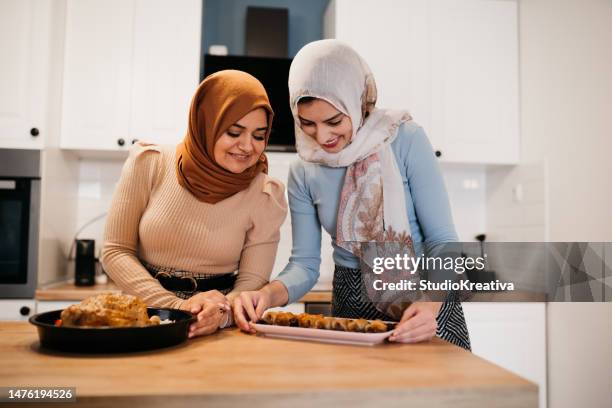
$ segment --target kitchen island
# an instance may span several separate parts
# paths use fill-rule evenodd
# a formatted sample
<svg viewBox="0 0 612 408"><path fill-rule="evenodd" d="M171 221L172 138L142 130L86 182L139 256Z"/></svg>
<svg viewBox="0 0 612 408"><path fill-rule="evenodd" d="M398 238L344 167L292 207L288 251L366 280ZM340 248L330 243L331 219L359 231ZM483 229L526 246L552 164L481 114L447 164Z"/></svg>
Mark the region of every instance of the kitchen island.
<svg viewBox="0 0 612 408"><path fill-rule="evenodd" d="M438 339L430 342L413 345L387 344L372 347L339 345L272 339L243 333L234 328L226 329L210 336L193 339L173 348L129 354L95 355L78 355L49 351L40 348L36 328L26 322L0 322L0 387L76 387L77 406L102 407L175 407L212 405L217 406L281 406L285 407L342 406L463 407L537 407L538 392L536 385L464 350Z"/></svg>

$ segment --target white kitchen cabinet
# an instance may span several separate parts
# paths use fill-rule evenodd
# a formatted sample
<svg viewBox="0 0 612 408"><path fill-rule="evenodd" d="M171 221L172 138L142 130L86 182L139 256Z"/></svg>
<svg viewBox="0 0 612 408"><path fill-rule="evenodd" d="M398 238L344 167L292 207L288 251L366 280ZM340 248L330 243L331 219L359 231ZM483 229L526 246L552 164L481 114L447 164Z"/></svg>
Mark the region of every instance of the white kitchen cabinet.
<svg viewBox="0 0 612 408"><path fill-rule="evenodd" d="M36 313L42 313L50 311L58 310L62 310L72 305L79 303L80 301L76 300L68 301L40 301L40 300L36 302Z"/></svg>
<svg viewBox="0 0 612 408"><path fill-rule="evenodd" d="M379 92L378 107L409 110L416 121L423 126L441 160L447 162L506 164L518 164L519 144L518 111L518 49L517 4L512 0L331 0L324 16L324 35L328 38L337 38L349 44L363 56L375 75Z"/></svg>
<svg viewBox="0 0 612 408"><path fill-rule="evenodd" d="M546 358L547 353L546 342L546 303L476 302L463 302L463 306L471 342L473 353L538 384L539 388L539 407L545 408L547 391Z"/></svg>
<svg viewBox="0 0 612 408"><path fill-rule="evenodd" d="M431 124L430 133L442 149L444 161L459 162L513 164L519 161L518 82L518 27L516 2L505 0L445 0L432 2L431 17Z"/></svg>
<svg viewBox="0 0 612 408"><path fill-rule="evenodd" d="M62 132L61 148L84 150L127 150L136 139L161 143L174 144L182 139L186 129L190 99L199 81L199 57L202 1L196 0L173 2L162 0L114 0L101 2L96 0L69 0L67 5Z"/></svg>
<svg viewBox="0 0 612 408"><path fill-rule="evenodd" d="M166 0L138 0L136 4L136 12L134 37L133 86L129 138L152 140L164 144L176 144L183 138L187 129L189 108L192 96L198 84L200 53L201 0L193 0L170 3Z"/></svg>
<svg viewBox="0 0 612 408"><path fill-rule="evenodd" d="M128 138L127 130L129 125L130 107L132 84L132 53L134 6L134 1L114 0L107 1L89 0L69 0L66 9L66 29L64 59L63 97L61 143L62 148L112 150L118 147L117 140Z"/></svg>
<svg viewBox="0 0 612 408"><path fill-rule="evenodd" d="M41 149L47 128L47 105L50 51L50 40L52 13L52 0L1 0L0 5L0 49L2 62L0 66L0 148L12 148Z"/></svg>
<svg viewBox="0 0 612 408"><path fill-rule="evenodd" d="M34 299L2 299L0 302L0 320L3 321L11 320L18 321L24 321L36 313L36 303Z"/></svg>

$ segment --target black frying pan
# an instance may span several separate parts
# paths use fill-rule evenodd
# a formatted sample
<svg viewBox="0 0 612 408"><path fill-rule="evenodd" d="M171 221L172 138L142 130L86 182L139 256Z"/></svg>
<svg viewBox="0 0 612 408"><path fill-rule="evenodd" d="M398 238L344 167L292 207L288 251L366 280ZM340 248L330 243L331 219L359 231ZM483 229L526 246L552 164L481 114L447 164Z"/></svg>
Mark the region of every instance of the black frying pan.
<svg viewBox="0 0 612 408"><path fill-rule="evenodd" d="M55 326L55 321L60 318L62 310L56 310L35 315L29 318L29 322L37 327L41 346L45 348L62 351L85 353L104 353L138 351L156 349L176 345L184 342L187 338L189 327L195 320L194 316L188 312L176 309L156 308L147 308L149 316L158 315L161 320L174 320L173 323L142 327L102 327L96 328Z"/></svg>

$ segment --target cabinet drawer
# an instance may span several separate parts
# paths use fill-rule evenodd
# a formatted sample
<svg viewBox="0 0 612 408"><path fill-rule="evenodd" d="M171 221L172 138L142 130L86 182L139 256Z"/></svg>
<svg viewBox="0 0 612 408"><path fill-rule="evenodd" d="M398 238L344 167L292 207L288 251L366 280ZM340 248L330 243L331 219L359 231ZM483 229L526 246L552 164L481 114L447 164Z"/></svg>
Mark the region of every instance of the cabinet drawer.
<svg viewBox="0 0 612 408"><path fill-rule="evenodd" d="M0 300L0 320L7 320L24 321L36 313L36 302L32 299L12 299L8 300Z"/></svg>
<svg viewBox="0 0 612 408"><path fill-rule="evenodd" d="M64 309L73 304L79 303L79 301L37 301L36 313L42 313L50 311Z"/></svg>

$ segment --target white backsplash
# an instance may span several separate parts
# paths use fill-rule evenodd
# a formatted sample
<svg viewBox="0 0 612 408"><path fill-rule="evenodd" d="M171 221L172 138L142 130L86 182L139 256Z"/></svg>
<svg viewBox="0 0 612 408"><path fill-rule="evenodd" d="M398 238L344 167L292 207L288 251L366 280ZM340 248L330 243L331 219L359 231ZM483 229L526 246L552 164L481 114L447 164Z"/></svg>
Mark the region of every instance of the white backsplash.
<svg viewBox="0 0 612 408"><path fill-rule="evenodd" d="M95 218L107 212L109 207L116 184L119 178L123 164L123 160L102 160L84 159L79 161L79 180L77 214L77 228L80 228ZM88 239L95 239L96 243L96 254L98 257L102 246L105 217L93 223L87 227L79 234L79 238Z"/></svg>
<svg viewBox="0 0 612 408"><path fill-rule="evenodd" d="M450 199L455 226L461 241L473 241L475 235L485 232L486 213L485 209L486 175L484 167L471 165L452 165L442 164L442 170ZM108 211L116 183L120 175L124 160L105 160L88 158L79 162L79 186L76 224L79 228L96 217ZM315 289L330 289L334 268L331 251L330 236L324 232L322 242L322 253L321 276ZM289 215L281 229L281 238L272 276L276 276L285 266L290 256L292 244L290 218ZM286 183L290 163L297 158L296 154L288 153L270 153L270 174ZM88 226L79 234L79 238L96 239L96 253L99 254L102 244L105 219L101 219Z"/></svg>
<svg viewBox="0 0 612 408"><path fill-rule="evenodd" d="M444 164L444 162L441 167L451 205L452 212L456 230L460 241L465 242L475 241L475 236L486 232L486 202L485 198L487 183L485 166L472 165Z"/></svg>
<svg viewBox="0 0 612 408"><path fill-rule="evenodd" d="M486 224L489 232L487 240L502 242L543 242L548 240L546 225L547 225L547 170L546 161L535 163L526 163L513 167L488 168L487 173L486 205L487 209Z"/></svg>

